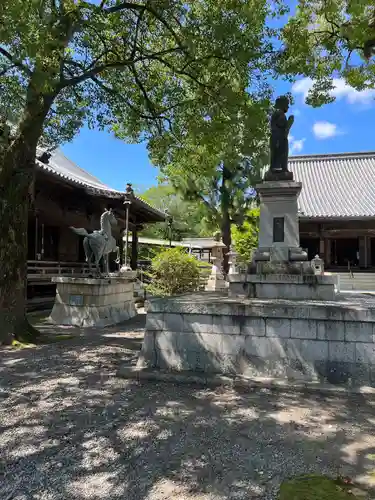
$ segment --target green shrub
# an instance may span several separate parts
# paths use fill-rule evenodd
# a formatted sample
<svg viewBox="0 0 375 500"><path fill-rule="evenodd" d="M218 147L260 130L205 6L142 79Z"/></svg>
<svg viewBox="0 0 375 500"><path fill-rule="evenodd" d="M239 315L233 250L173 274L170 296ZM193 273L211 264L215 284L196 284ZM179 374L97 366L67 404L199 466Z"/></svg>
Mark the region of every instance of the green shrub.
<svg viewBox="0 0 375 500"><path fill-rule="evenodd" d="M352 484L348 483L340 478L336 480L324 476L314 475L302 475L290 480L285 481L281 486L278 498L278 500L355 500L359 497L353 492L360 489L354 488Z"/></svg>
<svg viewBox="0 0 375 500"><path fill-rule="evenodd" d="M241 227L232 226L232 238L236 251L238 255L237 259L239 263L249 263L251 260L253 251L258 246L259 220L259 208L254 208L248 212L246 220Z"/></svg>
<svg viewBox="0 0 375 500"><path fill-rule="evenodd" d="M147 275L151 278L151 283L145 287L152 295L161 296L171 296L196 291L199 287L200 278L199 263L197 259L189 255L181 248L169 248L162 251L152 259L151 272Z"/></svg>

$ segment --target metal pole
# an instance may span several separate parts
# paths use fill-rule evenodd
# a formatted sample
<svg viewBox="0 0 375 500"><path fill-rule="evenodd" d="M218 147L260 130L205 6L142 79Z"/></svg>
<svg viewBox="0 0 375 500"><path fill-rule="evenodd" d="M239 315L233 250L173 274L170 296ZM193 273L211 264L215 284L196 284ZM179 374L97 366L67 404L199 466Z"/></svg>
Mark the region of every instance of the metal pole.
<svg viewBox="0 0 375 500"><path fill-rule="evenodd" d="M128 244L129 216L129 208L130 202L127 201L126 204L126 216L125 235L125 266L127 269L128 265Z"/></svg>
<svg viewBox="0 0 375 500"><path fill-rule="evenodd" d="M125 233L125 252L124 265L126 269L129 269L128 260L129 239L129 214L131 203L131 201L127 200L124 203L126 207L126 212Z"/></svg>

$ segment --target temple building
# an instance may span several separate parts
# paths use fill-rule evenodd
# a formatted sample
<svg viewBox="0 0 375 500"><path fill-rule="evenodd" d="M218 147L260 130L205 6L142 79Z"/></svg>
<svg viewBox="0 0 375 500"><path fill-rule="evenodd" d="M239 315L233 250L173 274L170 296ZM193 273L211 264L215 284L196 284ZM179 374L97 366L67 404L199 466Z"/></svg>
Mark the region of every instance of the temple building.
<svg viewBox="0 0 375 500"><path fill-rule="evenodd" d="M50 277L59 274L69 275L83 272L84 260L83 238L73 233L69 226L84 228L89 232L100 228L100 217L105 208L112 208L118 221L117 227L113 228L113 234L122 250L123 242L122 235L126 225L126 206L123 201L128 193L112 189L65 157L61 151L57 150L51 155L38 150L38 158L36 162L35 176L29 194L28 245L28 293L33 297L44 284L44 291L40 294L45 295L46 287L51 286ZM129 249L129 263L134 270L137 266L137 235L143 224L165 221L166 217L164 213L154 208L133 194L130 183L128 187L129 213L128 229L132 236L132 242Z"/></svg>
<svg viewBox="0 0 375 500"><path fill-rule="evenodd" d="M358 269L366 269L375 268L375 152L328 154L320 155L296 156L289 158L289 168L294 174L294 179L303 183L302 189L299 199L300 243L302 248L307 249L310 260L318 253L324 260L326 268L334 270L347 269L354 266Z"/></svg>

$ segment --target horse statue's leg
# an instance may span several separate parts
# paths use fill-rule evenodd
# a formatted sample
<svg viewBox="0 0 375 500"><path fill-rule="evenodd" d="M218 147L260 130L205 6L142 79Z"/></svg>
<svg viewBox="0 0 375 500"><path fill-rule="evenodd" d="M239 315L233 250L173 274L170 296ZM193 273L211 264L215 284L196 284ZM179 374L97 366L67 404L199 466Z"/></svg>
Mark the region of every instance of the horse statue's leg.
<svg viewBox="0 0 375 500"><path fill-rule="evenodd" d="M93 255L89 242L89 240L86 236L83 241L83 245L85 253L85 259L88 264L89 270L89 275L91 275L92 271L91 263L92 255Z"/></svg>
<svg viewBox="0 0 375 500"><path fill-rule="evenodd" d="M117 256L115 262L116 264L120 264L121 259L120 258L120 251L118 245L117 247L116 245L115 250L117 254Z"/></svg>

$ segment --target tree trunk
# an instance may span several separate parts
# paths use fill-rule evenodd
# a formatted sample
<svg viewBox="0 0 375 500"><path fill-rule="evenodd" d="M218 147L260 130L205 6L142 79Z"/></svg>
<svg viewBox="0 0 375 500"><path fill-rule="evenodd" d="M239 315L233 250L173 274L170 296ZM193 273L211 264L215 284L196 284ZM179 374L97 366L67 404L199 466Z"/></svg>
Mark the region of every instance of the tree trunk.
<svg viewBox="0 0 375 500"><path fill-rule="evenodd" d="M36 332L28 322L26 316L27 244L28 211L29 203L29 189L33 176L35 166L36 146L42 132L44 121L53 101L53 96L47 96L37 95L29 88L25 110L16 136L8 147L4 148L0 158L0 263L0 343L10 343L14 338L21 339L27 339Z"/></svg>
<svg viewBox="0 0 375 500"><path fill-rule="evenodd" d="M225 245L225 248L223 248L223 270L225 275L227 275L229 271L229 263L228 252L230 251L231 241L231 230L230 207L230 195L228 183L231 178L231 171L223 165L223 170L221 192L221 232L222 240Z"/></svg>

